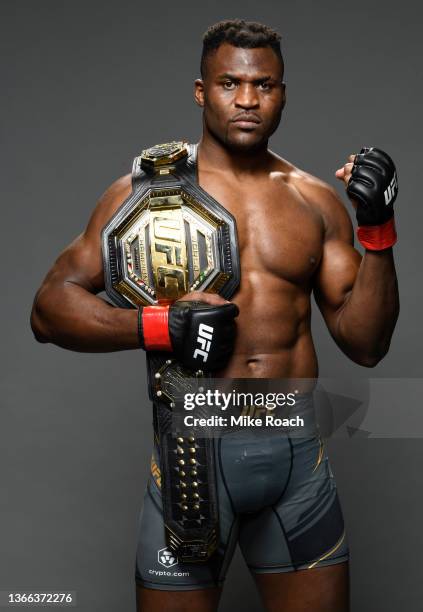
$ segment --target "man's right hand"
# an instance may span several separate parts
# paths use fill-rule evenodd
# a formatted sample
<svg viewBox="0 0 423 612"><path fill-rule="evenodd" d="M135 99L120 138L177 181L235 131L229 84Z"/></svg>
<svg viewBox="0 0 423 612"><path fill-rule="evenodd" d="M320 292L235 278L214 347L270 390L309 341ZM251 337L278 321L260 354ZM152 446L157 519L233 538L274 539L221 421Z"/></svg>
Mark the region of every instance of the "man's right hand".
<svg viewBox="0 0 423 612"><path fill-rule="evenodd" d="M151 306L140 309L139 318L140 345L147 350L171 351L180 362L187 368L193 370L214 370L221 369L228 361L233 350L236 332L235 318L240 313L237 306L216 295L195 292L195 294L188 294L170 306Z"/></svg>

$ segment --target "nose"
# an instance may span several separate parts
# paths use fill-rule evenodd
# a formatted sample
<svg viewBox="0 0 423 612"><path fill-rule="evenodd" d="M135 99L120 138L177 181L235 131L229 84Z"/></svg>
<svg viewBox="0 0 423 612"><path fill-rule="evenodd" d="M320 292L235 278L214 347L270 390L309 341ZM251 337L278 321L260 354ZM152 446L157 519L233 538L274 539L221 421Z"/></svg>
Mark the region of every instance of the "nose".
<svg viewBox="0 0 423 612"><path fill-rule="evenodd" d="M244 83L238 87L237 92L235 99L235 106L239 108L247 109L251 109L258 108L259 104L259 99L257 91L255 86L251 83Z"/></svg>

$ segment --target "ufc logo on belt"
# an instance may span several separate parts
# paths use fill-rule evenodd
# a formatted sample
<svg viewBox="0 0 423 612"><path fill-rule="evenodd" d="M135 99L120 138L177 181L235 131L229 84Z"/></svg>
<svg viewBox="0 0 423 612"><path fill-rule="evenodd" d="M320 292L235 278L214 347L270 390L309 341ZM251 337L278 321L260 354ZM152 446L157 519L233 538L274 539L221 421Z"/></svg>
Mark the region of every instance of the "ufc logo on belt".
<svg viewBox="0 0 423 612"><path fill-rule="evenodd" d="M210 349L214 328L211 326L202 323L199 325L199 329L197 338L197 342L201 347L202 349L196 348L193 354L193 357L201 356L203 358L203 362L207 361Z"/></svg>
<svg viewBox="0 0 423 612"><path fill-rule="evenodd" d="M384 192L385 204L388 205L391 201L395 195L397 188L398 188L397 177L396 173L395 173L388 187Z"/></svg>

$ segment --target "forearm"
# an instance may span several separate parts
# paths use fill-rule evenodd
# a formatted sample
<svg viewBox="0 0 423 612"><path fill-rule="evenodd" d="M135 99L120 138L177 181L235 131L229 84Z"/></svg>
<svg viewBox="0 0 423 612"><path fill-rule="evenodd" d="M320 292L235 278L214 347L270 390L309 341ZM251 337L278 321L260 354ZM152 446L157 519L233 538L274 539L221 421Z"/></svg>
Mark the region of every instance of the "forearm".
<svg viewBox="0 0 423 612"><path fill-rule="evenodd" d="M31 316L31 324L35 337L41 342L49 342L70 350L85 352L107 352L139 348L139 341L137 329L137 309L116 308L77 284L67 281L40 288L35 300Z"/></svg>
<svg viewBox="0 0 423 612"><path fill-rule="evenodd" d="M360 266L352 289L338 313L335 334L338 344L347 355L355 361L363 365L374 366L381 360L388 350L399 312L399 301L397 281L393 257L392 249L387 249L383 251L366 251Z"/></svg>

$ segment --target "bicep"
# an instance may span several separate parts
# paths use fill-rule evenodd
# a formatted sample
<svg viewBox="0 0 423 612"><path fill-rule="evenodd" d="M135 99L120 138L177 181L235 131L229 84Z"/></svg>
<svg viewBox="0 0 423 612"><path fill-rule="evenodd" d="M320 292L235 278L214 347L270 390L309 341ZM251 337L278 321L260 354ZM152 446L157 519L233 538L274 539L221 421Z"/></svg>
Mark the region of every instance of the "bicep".
<svg viewBox="0 0 423 612"><path fill-rule="evenodd" d="M326 206L322 209L325 222L325 235L322 258L316 277L314 290L316 301L330 330L332 331L339 311L345 303L354 285L361 260L361 255L354 249L353 229L350 217L336 193L329 189L325 202Z"/></svg>
<svg viewBox="0 0 423 612"><path fill-rule="evenodd" d="M322 257L320 263L313 280L313 289L317 305L321 311L329 330L333 333L336 329L337 317L340 310L346 302L355 282L362 257L354 248L353 228L349 214L335 190L331 187L314 178L310 178L300 184L302 193L307 200L313 203L321 216L324 231Z"/></svg>
<svg viewBox="0 0 423 612"><path fill-rule="evenodd" d="M131 185L129 174L115 182L100 199L92 214L85 231L81 234L68 246L62 251L44 280L42 288L57 283L74 283L93 293L98 293L104 289L104 276L101 241L101 233L103 228L116 211L131 193Z"/></svg>
<svg viewBox="0 0 423 612"><path fill-rule="evenodd" d="M336 316L345 303L353 287L361 261L361 256L349 242L337 238L325 241L321 263L315 277L314 292L316 302L331 332L336 322Z"/></svg>
<svg viewBox="0 0 423 612"><path fill-rule="evenodd" d="M84 288L93 293L98 293L104 289L103 270L100 239L91 239L85 232L80 235L68 246L61 253L48 273L43 283L44 288L59 284L70 283L76 284Z"/></svg>

